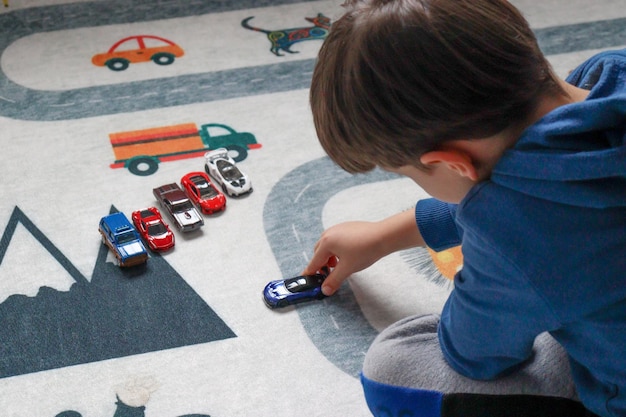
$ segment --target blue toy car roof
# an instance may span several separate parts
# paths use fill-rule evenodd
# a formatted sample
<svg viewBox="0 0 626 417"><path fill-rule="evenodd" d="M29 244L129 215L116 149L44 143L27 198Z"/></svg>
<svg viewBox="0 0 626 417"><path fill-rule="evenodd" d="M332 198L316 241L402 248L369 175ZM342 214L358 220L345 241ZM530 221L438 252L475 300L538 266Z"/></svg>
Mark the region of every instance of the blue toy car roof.
<svg viewBox="0 0 626 417"><path fill-rule="evenodd" d="M108 225L111 230L116 231L120 231L131 228L131 224L124 214L120 212L114 213L107 216L102 219Z"/></svg>

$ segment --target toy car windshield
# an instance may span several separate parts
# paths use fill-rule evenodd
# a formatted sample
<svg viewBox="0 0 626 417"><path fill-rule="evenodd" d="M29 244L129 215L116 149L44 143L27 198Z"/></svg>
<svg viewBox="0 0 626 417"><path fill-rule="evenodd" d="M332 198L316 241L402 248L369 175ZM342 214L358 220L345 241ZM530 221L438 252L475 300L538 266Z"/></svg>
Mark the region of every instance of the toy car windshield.
<svg viewBox="0 0 626 417"><path fill-rule="evenodd" d="M284 281L286 289L293 293L302 292L310 290L319 286L323 280L321 277L313 276L299 276L297 277L291 278Z"/></svg>
<svg viewBox="0 0 626 417"><path fill-rule="evenodd" d="M167 231L166 227L161 223L154 223L156 224L148 225L147 230L149 235L154 236L165 234Z"/></svg>
<svg viewBox="0 0 626 417"><path fill-rule="evenodd" d="M172 208L173 211L178 213L187 211L193 208L192 204L189 200L185 200L187 201L180 202L173 205Z"/></svg>
<svg viewBox="0 0 626 417"><path fill-rule="evenodd" d="M242 175L238 168L227 161L220 160L215 163L226 180L232 180L240 178Z"/></svg>
<svg viewBox="0 0 626 417"><path fill-rule="evenodd" d="M193 180L197 187L200 193L200 197L205 199L208 198L216 196L217 194L216 190L207 183L208 182L202 181L203 182Z"/></svg>
<svg viewBox="0 0 626 417"><path fill-rule="evenodd" d="M118 242L120 245L128 243L137 240L137 236L131 231L120 234L117 238Z"/></svg>

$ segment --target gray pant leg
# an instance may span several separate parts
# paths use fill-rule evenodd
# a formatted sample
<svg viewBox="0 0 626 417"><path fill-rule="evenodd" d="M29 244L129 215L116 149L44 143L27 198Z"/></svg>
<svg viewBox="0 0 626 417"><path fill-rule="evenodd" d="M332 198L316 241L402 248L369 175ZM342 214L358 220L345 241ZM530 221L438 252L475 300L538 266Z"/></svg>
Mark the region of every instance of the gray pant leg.
<svg viewBox="0 0 626 417"><path fill-rule="evenodd" d="M437 336L439 316L414 316L399 321L380 333L368 351L363 366L363 373L365 377L378 382L390 385L449 393L463 393L509 395L516 394L553 396L577 400L575 388L571 375L567 355L561 346L546 332L536 339L534 347L535 356L516 373L491 381L480 381L467 378L454 371L446 362L441 351Z"/></svg>

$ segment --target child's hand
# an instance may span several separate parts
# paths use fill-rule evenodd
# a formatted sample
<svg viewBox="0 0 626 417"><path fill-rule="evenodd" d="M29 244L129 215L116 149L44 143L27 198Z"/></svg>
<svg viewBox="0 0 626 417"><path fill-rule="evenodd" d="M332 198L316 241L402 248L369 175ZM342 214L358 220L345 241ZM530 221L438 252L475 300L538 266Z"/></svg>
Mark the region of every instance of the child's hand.
<svg viewBox="0 0 626 417"><path fill-rule="evenodd" d="M324 231L314 248L314 254L302 275L313 274L326 266L331 267L331 272L324 282L322 292L326 295L332 295L351 274L362 270L370 266L386 254L381 249L380 234L378 228L379 223L359 221L338 224Z"/></svg>
<svg viewBox="0 0 626 417"><path fill-rule="evenodd" d="M338 224L324 231L314 248L314 253L312 258L302 274L304 275L313 274L327 266L331 268L331 272L326 279L322 287L322 292L326 295L332 295L349 276L370 266L383 257L395 251L417 246L423 246L424 242L418 229L413 210L407 210L377 222L355 221Z"/></svg>

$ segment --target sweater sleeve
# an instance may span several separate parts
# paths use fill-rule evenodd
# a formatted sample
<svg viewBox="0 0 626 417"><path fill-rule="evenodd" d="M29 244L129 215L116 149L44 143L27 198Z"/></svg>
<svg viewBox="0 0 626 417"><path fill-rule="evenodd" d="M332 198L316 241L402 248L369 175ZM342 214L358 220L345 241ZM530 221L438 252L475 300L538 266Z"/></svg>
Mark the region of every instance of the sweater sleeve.
<svg viewBox="0 0 626 417"><path fill-rule="evenodd" d="M438 333L441 348L447 361L457 372L474 379L488 380L513 372L520 365L532 357L533 344L536 336L555 325L553 313L546 302L515 264L495 248L476 238L466 229L463 242L464 262L463 269L455 276L455 286L443 308Z"/></svg>
<svg viewBox="0 0 626 417"><path fill-rule="evenodd" d="M445 203L435 199L424 199L416 203L415 216L420 232L426 244L434 250L444 250L462 243L464 260L463 268L455 275L454 288L444 306L438 331L439 341L446 361L459 373L474 379L489 380L512 372L532 356L533 343L537 335L557 325L554 314L546 301L514 261L505 255L500 241L485 240L485 229L500 227L498 223L493 223L491 217L482 214L482 205L472 217L480 221L478 225L467 222L467 207ZM511 239L506 231L499 231L496 235L507 241Z"/></svg>
<svg viewBox="0 0 626 417"><path fill-rule="evenodd" d="M443 202L432 198L417 201L415 209L415 217L420 232L427 246L436 251L441 251L452 247L457 246L461 243L461 237L455 222L456 205Z"/></svg>

